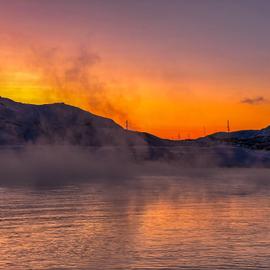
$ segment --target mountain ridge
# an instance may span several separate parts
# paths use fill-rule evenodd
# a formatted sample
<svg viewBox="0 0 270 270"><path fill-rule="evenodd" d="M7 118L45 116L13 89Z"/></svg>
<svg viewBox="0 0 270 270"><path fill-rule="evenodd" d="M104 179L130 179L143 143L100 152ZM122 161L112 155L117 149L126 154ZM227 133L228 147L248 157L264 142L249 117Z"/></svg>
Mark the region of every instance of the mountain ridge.
<svg viewBox="0 0 270 270"><path fill-rule="evenodd" d="M47 144L67 144L87 146L102 146L111 145L115 146L142 145L150 143L163 145L171 140L162 139L154 135L144 132L126 130L119 125L114 120L97 115L74 106L63 103L57 103L37 105L17 102L7 98L0 97L0 145L23 145L28 143Z"/></svg>
<svg viewBox="0 0 270 270"><path fill-rule="evenodd" d="M270 126L259 130L244 130L229 132L219 132L196 139L190 140L174 140L164 139L146 132L127 130L122 127L113 120L109 118L103 117L77 107L63 103L56 103L36 105L18 102L8 98L0 97L0 145L24 145L29 143L40 144L66 144L86 146L146 146L160 147L187 146L208 146L222 144L226 144L240 146L255 149L259 149L270 150Z"/></svg>

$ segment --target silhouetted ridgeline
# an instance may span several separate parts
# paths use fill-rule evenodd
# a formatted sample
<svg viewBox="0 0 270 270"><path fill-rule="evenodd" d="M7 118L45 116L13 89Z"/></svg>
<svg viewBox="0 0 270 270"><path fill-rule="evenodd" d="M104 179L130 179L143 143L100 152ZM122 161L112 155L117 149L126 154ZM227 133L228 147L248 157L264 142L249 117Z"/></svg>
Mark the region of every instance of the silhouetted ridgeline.
<svg viewBox="0 0 270 270"><path fill-rule="evenodd" d="M65 144L85 146L119 146L142 145L148 144L161 146L170 144L170 140L163 140L155 136L145 133L127 131L110 119L98 116L75 107L60 103L41 105L33 105L20 103L4 98L0 98L0 145L22 145L32 143L41 145L48 144L52 144L61 145Z"/></svg>
<svg viewBox="0 0 270 270"><path fill-rule="evenodd" d="M132 145L141 146L154 146L165 147L169 146L212 145L218 143L225 143L243 146L256 149L270 149L270 127L260 130L247 130L228 133L224 132L217 133L195 140L181 141L177 141L162 139L148 133L125 130L111 119L105 118L66 104L62 103L39 105L26 104L15 102L9 99L0 97L0 145L22 145L30 143L39 144L67 144L85 146L128 146Z"/></svg>
<svg viewBox="0 0 270 270"><path fill-rule="evenodd" d="M42 146L47 145L54 145L58 146L65 145L79 146L85 148L98 149L102 148L102 151L130 156L140 160L167 160L181 162L181 164L188 165L196 164L204 166L209 164L213 164L231 166L235 165L244 166L250 166L253 164L269 163L269 153L251 153L249 149L259 149L270 150L270 127L259 131L243 131L227 133L218 133L195 140L177 141L162 139L147 133L126 130L110 119L98 116L75 107L61 103L41 105L35 105L19 103L5 98L0 98L0 144L3 148L30 145ZM109 150L111 146L115 149L113 151Z"/></svg>
<svg viewBox="0 0 270 270"><path fill-rule="evenodd" d="M246 130L231 132L230 133L224 132L220 132L198 139L199 142L206 145L220 144L220 143L244 147L252 149L263 150L270 150L270 126L260 130Z"/></svg>

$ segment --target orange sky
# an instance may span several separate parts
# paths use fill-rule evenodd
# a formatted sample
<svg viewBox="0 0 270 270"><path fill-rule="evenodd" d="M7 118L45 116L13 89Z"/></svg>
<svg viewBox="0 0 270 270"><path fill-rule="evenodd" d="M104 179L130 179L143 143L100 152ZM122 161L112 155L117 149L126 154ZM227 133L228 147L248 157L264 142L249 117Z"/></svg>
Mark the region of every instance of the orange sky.
<svg viewBox="0 0 270 270"><path fill-rule="evenodd" d="M123 126L127 118L132 129L149 132L165 138L194 138L204 135L204 126L207 134L226 129L226 120L230 119L232 130L262 128L270 124L270 107L268 102L270 95L269 65L267 60L268 42L264 32L259 32L265 22L257 22L249 29L252 33L247 33L242 25L253 15L252 19L257 19L251 8L236 14L229 12L220 14L221 18L210 14L200 5L196 7L175 2L162 13L163 3L158 0L154 6L140 6L129 0L127 6L121 5L120 11L116 10L106 1L102 4L97 1L88 4L82 1L74 2L57 0L42 4L30 1L21 6L18 1L13 1L14 5L5 4L1 10L0 37L2 41L0 45L0 95L24 102L41 104L62 101L113 119ZM243 16L233 26L242 33L237 36L229 26L239 15ZM139 20L130 13L134 8L138 9ZM174 9L184 13L180 21ZM199 24L198 15L205 19ZM184 9L191 15L185 17ZM250 39L250 35L256 36L256 40ZM93 14L84 13L84 9Z"/></svg>

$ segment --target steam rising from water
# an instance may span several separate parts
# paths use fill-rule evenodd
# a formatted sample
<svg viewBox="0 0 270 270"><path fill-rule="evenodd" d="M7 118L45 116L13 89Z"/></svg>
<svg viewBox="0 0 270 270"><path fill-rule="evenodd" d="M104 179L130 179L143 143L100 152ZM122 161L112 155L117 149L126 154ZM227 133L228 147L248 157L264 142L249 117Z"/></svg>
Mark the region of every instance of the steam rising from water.
<svg viewBox="0 0 270 270"><path fill-rule="evenodd" d="M266 168L234 168L218 167L215 156L203 153L196 161L194 152L192 158L175 161L155 160L136 160L128 149L110 148L99 148L93 149L65 146L59 147L29 146L23 149L1 149L0 154L0 192L2 200L0 200L2 222L0 230L0 268L7 269L11 265L18 269L61 269L159 269L185 269L188 264L193 269L263 269L268 269L269 261L269 180L270 170ZM208 166L201 167L203 158ZM230 159L234 155L227 149ZM23 189L22 185L31 186ZM15 185L10 188L9 184Z"/></svg>
<svg viewBox="0 0 270 270"><path fill-rule="evenodd" d="M242 168L248 164L242 156L242 163L236 163L232 166L232 162L238 154L229 149L223 150L222 154L218 151L212 152L204 150L199 153L189 149L184 151L181 147L177 155L177 159L170 159L161 155L155 159L150 159L153 151L164 151L157 148L147 148L143 149L129 148L105 147L97 148L84 148L68 146L41 146L34 145L15 149L6 148L2 148L0 152L0 184L17 184L41 186L60 185L60 184L102 181L112 184L134 180L144 176L183 176L191 181L196 181L207 180L213 175L225 179L237 179L238 173L242 171L236 167L240 164ZM258 159L256 164L254 156L249 159L253 161L254 169L248 169L253 173L245 175L247 180L255 177L259 183L268 183L267 179L269 175L268 169L258 169L266 164L260 163L262 159ZM227 167L235 167L231 171Z"/></svg>
<svg viewBox="0 0 270 270"><path fill-rule="evenodd" d="M96 76L94 70L95 68L101 60L99 55L83 47L75 51L76 52L68 57L62 54L60 48L47 48L33 47L29 58L34 71L38 71L42 83L49 86L49 90L46 90L46 94L61 101L74 102L82 105L92 111L102 115L110 116L116 120L123 122L127 117L126 113L127 109L120 109L123 104L127 104L127 101L121 93L119 89L114 89L114 95L109 95L110 88L103 78ZM112 96L117 96L117 105L113 99Z"/></svg>

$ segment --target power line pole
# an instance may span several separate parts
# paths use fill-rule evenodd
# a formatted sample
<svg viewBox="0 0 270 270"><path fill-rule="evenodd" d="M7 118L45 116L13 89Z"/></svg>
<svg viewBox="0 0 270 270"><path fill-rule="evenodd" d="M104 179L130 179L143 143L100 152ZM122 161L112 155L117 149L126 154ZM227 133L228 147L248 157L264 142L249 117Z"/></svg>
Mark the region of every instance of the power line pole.
<svg viewBox="0 0 270 270"><path fill-rule="evenodd" d="M227 132L230 133L230 122L231 121L227 120Z"/></svg>
<svg viewBox="0 0 270 270"><path fill-rule="evenodd" d="M126 127L126 130L129 130L129 123L127 119L125 123Z"/></svg>

